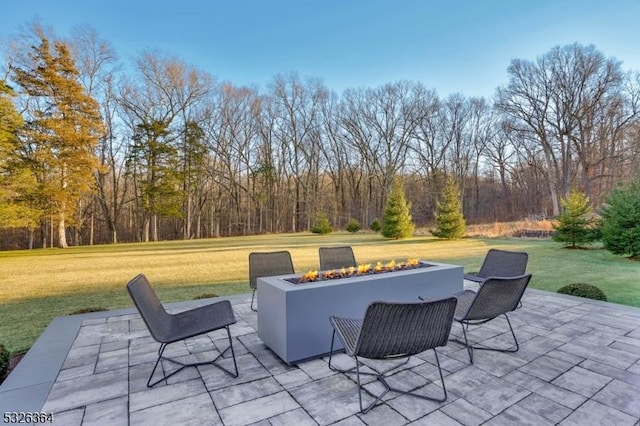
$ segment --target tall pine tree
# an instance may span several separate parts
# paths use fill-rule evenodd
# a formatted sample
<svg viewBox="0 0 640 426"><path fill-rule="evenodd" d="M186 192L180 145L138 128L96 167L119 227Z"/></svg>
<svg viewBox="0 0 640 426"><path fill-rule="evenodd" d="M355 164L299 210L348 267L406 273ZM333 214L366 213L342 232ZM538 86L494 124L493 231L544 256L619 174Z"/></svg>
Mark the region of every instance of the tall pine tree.
<svg viewBox="0 0 640 426"><path fill-rule="evenodd" d="M80 199L91 190L94 172L99 165L94 151L103 128L97 102L86 93L79 80L79 74L67 45L61 41L50 42L47 36L40 34L40 45L33 46L29 54L30 62L13 68L15 80L26 96L34 101L28 103L26 132L23 142L37 180L42 208L47 215L57 219L58 245L62 248L67 248L66 227L74 218Z"/></svg>
<svg viewBox="0 0 640 426"><path fill-rule="evenodd" d="M138 189L138 201L143 210L143 241L148 242L150 238L154 241L159 241L158 226L159 216L173 216L178 218L181 214L182 197L180 189L179 159L168 122L155 120L151 122L139 124L133 137L134 142L127 163L128 171L141 183Z"/></svg>
<svg viewBox="0 0 640 426"><path fill-rule="evenodd" d="M407 201L405 196L404 187L400 179L396 178L393 183L388 195L386 204L383 215L382 235L387 238L399 239L412 237L415 228L410 211L410 205Z"/></svg>
<svg viewBox="0 0 640 426"><path fill-rule="evenodd" d="M448 178L446 182L440 201L437 202L435 215L436 223L436 229L431 232L436 237L447 239L458 239L464 236L466 226L462 208L462 204L460 200L460 194L454 179Z"/></svg>

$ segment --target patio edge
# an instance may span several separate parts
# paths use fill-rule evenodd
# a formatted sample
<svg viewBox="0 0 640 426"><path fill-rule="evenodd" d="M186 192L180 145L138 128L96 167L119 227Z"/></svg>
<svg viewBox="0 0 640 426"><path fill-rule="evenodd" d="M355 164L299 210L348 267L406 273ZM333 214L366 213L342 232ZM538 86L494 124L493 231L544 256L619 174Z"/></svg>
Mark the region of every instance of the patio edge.
<svg viewBox="0 0 640 426"><path fill-rule="evenodd" d="M82 325L85 320L125 315L137 313L136 308L124 308L116 310L95 312L54 318L12 372L0 386L0 413L13 412L40 412L65 360L70 349ZM232 301L236 299L246 298L245 294L226 296L215 298L169 303L165 305L168 309L178 309L211 303L215 300L226 299Z"/></svg>

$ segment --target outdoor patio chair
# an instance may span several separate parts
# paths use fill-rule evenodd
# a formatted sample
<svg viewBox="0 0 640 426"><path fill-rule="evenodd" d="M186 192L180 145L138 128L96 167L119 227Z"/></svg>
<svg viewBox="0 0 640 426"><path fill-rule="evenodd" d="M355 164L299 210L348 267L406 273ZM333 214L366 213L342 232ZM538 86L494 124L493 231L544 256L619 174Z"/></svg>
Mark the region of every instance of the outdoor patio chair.
<svg viewBox="0 0 640 426"><path fill-rule="evenodd" d="M494 249L490 249L487 253L479 272L476 274L465 274L463 278L481 284L489 277L513 277L525 274L528 261L528 254L525 252L519 252Z"/></svg>
<svg viewBox="0 0 640 426"><path fill-rule="evenodd" d="M457 299L451 298L433 301L403 303L373 302L368 306L363 319L353 319L331 316L329 320L333 328L329 360L329 368L334 371L356 374L360 407L361 413L366 413L372 408L390 391L396 392L438 402L447 400L447 393L437 353L435 347L446 346L451 328ZM433 348L442 383L443 397L438 398L392 388L385 379L385 375L407 363L411 356L428 350ZM331 364L336 333L344 346L346 354L354 358L356 363L355 368L347 370L338 369ZM405 361L382 372L373 371L373 373L360 371L361 358L383 360L406 358ZM363 387L360 379L360 375L373 375L386 389L379 395L375 395ZM376 399L364 409L362 402L362 389Z"/></svg>
<svg viewBox="0 0 640 426"><path fill-rule="evenodd" d="M261 277L294 274L295 272L290 253L287 251L278 251L276 252L254 252L249 254L249 283L250 287L253 291L250 308L254 311L258 310L254 307L254 301L257 288L257 279Z"/></svg>
<svg viewBox="0 0 640 426"><path fill-rule="evenodd" d="M165 380L187 367L203 365L214 365L233 377L238 377L238 370L229 326L236 321L230 302L225 300L178 313L173 315L166 311L144 274L139 274L127 283L127 289L135 305L153 338L161 344L158 353L158 357L147 382L147 387L152 387ZM213 360L207 362L185 363L162 355L168 344L214 331L222 328L226 329L229 345L226 349L220 352ZM178 369L151 383L153 377L157 367L162 359L178 365ZM216 363L230 348L235 369L235 374Z"/></svg>
<svg viewBox="0 0 640 426"><path fill-rule="evenodd" d="M507 314L517 307L528 285L532 275L528 274L514 277L488 277L477 291L466 290L455 295L458 302L454 319L461 324L464 340L454 339L450 340L463 344L467 349L471 363L473 364L473 349L484 350L491 350L503 352L516 352L520 348L517 339ZM507 322L515 343L515 347L504 349L494 348L483 346L474 346L468 341L467 332L470 325L478 325L486 323L503 315Z"/></svg>
<svg viewBox="0 0 640 426"><path fill-rule="evenodd" d="M479 272L476 274L465 274L463 279L482 285L488 277L513 277L525 274L528 261L528 254L525 252L518 252L495 249L490 249L487 253ZM518 307L523 306L520 300Z"/></svg>
<svg viewBox="0 0 640 426"><path fill-rule="evenodd" d="M351 267L356 267L357 265L353 251L350 246L343 246L339 247L319 247L320 270L324 271Z"/></svg>

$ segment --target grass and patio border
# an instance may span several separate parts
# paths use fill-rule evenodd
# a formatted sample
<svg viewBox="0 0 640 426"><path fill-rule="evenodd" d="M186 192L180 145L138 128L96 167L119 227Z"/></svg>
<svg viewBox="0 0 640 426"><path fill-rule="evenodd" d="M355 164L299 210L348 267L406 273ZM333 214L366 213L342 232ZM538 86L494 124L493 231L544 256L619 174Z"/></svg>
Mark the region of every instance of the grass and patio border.
<svg viewBox="0 0 640 426"><path fill-rule="evenodd" d="M205 293L214 293L221 296L248 292L248 254L252 251L291 250L296 273L318 268L318 247L329 245L352 245L358 262L401 260L414 257L463 265L467 271L478 270L489 247L527 251L530 255L528 270L535 275L530 287L554 292L561 286L575 282L587 282L601 287L611 302L640 307L640 282L636 279L640 271L640 263L614 255L597 247L584 250L568 250L547 239L490 238L467 238L455 241L444 241L429 237L416 237L404 240L387 240L374 233L351 234L346 232L320 236L307 233L266 235L198 240L132 244L120 244L60 249L0 252L0 266L5 273L0 282L0 340L13 353L29 348L53 319L83 308L121 309L133 306L123 286L129 279L141 271L147 275L164 302L191 300Z"/></svg>

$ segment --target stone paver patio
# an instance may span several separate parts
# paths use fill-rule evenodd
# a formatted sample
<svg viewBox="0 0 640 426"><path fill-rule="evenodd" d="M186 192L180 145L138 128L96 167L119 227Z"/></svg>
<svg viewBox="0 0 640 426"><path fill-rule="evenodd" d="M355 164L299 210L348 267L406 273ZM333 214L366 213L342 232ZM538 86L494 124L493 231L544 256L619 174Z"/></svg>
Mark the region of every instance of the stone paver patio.
<svg viewBox="0 0 640 426"><path fill-rule="evenodd" d="M330 372L326 359L313 360L292 367L283 363L256 337L257 317L249 308L250 296L231 297L238 321L232 328L240 377L234 380L212 365L187 369L152 389L145 388L159 345L151 339L140 317L131 309L55 320L29 354L0 388L0 410L53 412L54 424L67 425L189 425L386 425L554 425L638 425L640 420L640 309L528 289L523 307L509 315L521 345L517 353L477 351L474 365L469 364L466 349L454 342L438 350L449 398L441 404L389 393L382 404L364 416L359 413L355 376ZM432 351L416 356L389 379L391 385L426 393L438 393L439 376ZM217 353L214 347L226 348L226 333L220 331L169 346L167 356L211 357ZM510 335L503 319L472 329L470 339L489 344L509 344ZM336 359L342 368L354 365L348 357L341 353ZM188 304L170 305L177 311ZM370 384L372 391L379 391L374 382Z"/></svg>

